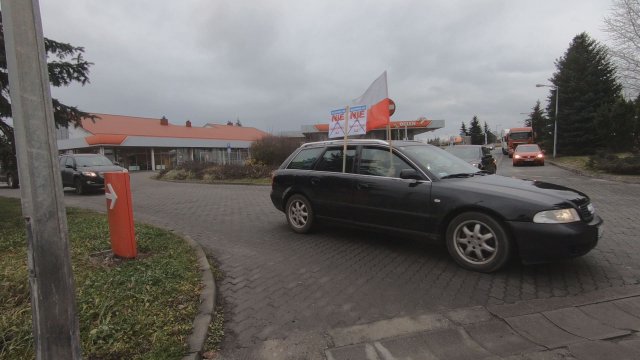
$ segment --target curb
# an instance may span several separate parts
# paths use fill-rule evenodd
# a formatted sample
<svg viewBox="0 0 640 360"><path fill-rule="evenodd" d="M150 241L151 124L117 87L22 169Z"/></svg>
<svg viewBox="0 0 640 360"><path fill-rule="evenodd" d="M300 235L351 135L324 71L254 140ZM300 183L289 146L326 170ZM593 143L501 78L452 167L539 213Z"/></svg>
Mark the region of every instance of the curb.
<svg viewBox="0 0 640 360"><path fill-rule="evenodd" d="M194 320L193 325L193 331L187 340L189 345L188 353L181 359L186 360L198 360L202 359L202 352L207 338L209 325L213 317L215 306L215 300L216 292L215 283L207 257L200 245L187 235L181 235L194 250L196 252L198 268L201 272L201 280L204 286L200 295L200 302L199 311Z"/></svg>

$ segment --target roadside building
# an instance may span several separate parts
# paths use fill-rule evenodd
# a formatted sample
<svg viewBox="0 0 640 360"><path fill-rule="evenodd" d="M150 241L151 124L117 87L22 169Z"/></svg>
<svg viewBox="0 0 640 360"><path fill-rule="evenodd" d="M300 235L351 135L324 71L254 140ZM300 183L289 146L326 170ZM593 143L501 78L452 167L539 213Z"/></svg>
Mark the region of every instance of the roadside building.
<svg viewBox="0 0 640 360"><path fill-rule="evenodd" d="M446 125L444 120L430 120L422 118L417 120L401 121L390 121L391 135L391 140L413 140L417 135L442 128ZM302 126L302 132L306 141L323 141L328 139L329 124L325 123L324 124L306 125ZM387 128L380 128L369 132L365 135L352 136L352 138L365 138L387 140Z"/></svg>
<svg viewBox="0 0 640 360"><path fill-rule="evenodd" d="M222 164L242 164L249 156L249 149L252 143L269 134L255 128L233 125L208 124L203 127L194 127L188 119L183 126L172 124L164 117L158 119L106 114L93 114L98 117L93 120L84 118L80 127L59 128L57 132L58 137L57 144L60 152L87 153L100 153L130 170L160 170L178 165L186 161L195 161Z"/></svg>

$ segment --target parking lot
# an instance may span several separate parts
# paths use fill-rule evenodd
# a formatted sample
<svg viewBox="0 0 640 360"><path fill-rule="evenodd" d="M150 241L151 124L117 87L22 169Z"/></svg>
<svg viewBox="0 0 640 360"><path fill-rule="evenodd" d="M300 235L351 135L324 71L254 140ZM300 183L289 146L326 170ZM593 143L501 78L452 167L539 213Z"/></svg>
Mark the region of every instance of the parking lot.
<svg viewBox="0 0 640 360"><path fill-rule="evenodd" d="M640 245L638 241L640 210L640 184L627 184L580 176L554 166L513 168L509 158L498 153L498 174L552 182L575 188L588 194L605 222L605 235L595 250L581 258L550 264L527 266L513 263L499 273L483 274L463 270L452 261L444 247L395 236L327 225L310 235L295 234L287 227L284 215L274 208L269 198L270 187L162 182L150 179L150 173L131 173L135 219L169 228L192 237L212 256L225 276L217 285L224 303L227 334L222 351L229 358L242 358L257 349L276 348L278 344L295 342L301 352L326 346L324 334L333 329L444 310L480 305L487 306L526 300L573 296L596 290L640 284ZM70 190L65 192L66 204L105 211L105 198L101 195L78 196ZM19 196L19 191L2 186L0 196Z"/></svg>

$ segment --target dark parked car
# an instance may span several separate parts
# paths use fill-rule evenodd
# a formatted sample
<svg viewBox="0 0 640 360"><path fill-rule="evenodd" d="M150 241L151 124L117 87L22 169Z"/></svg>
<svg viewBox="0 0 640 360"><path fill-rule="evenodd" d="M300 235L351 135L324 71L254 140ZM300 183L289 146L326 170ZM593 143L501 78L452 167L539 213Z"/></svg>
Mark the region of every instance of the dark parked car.
<svg viewBox="0 0 640 360"><path fill-rule="evenodd" d="M0 160L0 182L5 182L11 188L19 188L19 180L18 175L17 166L10 164L4 164Z"/></svg>
<svg viewBox="0 0 640 360"><path fill-rule="evenodd" d="M115 165L105 156L98 154L66 154L59 157L59 162L61 170L62 182L64 187L74 187L77 194L84 194L90 190L104 189L104 172L127 172L127 170L119 166Z"/></svg>
<svg viewBox="0 0 640 360"><path fill-rule="evenodd" d="M495 174L497 170L497 166L495 158L491 154L491 149L481 145L456 145L443 148L448 152L464 160L480 170L484 170L490 173Z"/></svg>
<svg viewBox="0 0 640 360"><path fill-rule="evenodd" d="M584 255L595 247L601 235L602 220L595 212L588 196L576 190L544 182L524 180L488 174L440 148L413 141L399 141L391 143L378 140L352 140L348 142L343 173L343 141L331 141L305 144L295 151L273 174L271 199L276 208L284 212L291 230L300 233L310 232L317 220L324 219L377 229L413 235L444 242L455 261L465 268L483 272L495 271L502 267L510 257L517 254L525 264Z"/></svg>

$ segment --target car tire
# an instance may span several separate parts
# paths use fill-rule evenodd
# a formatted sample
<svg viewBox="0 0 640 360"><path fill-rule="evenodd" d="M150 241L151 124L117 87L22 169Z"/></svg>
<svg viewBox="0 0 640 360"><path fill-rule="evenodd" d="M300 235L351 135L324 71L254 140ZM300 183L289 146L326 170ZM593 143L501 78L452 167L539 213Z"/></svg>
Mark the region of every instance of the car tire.
<svg viewBox="0 0 640 360"><path fill-rule="evenodd" d="M82 182L80 178L76 178L74 181L75 193L78 195L82 195L86 193L86 192L83 185L82 186Z"/></svg>
<svg viewBox="0 0 640 360"><path fill-rule="evenodd" d="M449 253L458 264L467 269L480 272L488 273L496 271L505 265L511 256L511 240L503 225L493 217L480 212L466 212L456 216L448 225L446 233L446 243Z"/></svg>
<svg viewBox="0 0 640 360"><path fill-rule="evenodd" d="M304 195L295 194L288 199L285 209L286 218L289 225L294 232L301 233L306 233L310 232L314 224L314 212L310 202Z"/></svg>

